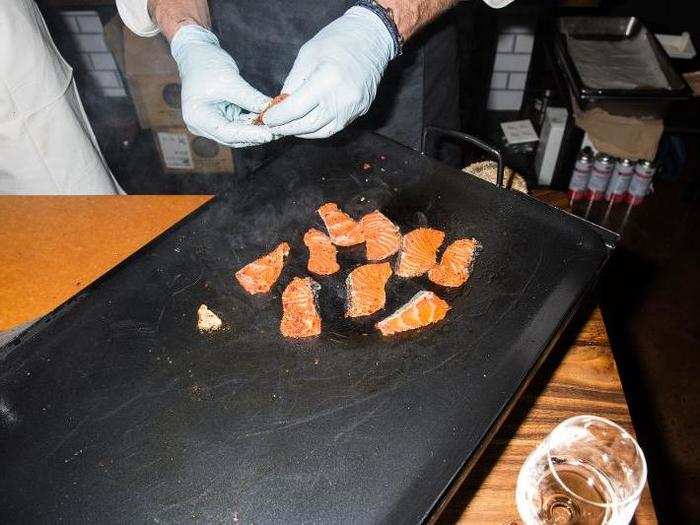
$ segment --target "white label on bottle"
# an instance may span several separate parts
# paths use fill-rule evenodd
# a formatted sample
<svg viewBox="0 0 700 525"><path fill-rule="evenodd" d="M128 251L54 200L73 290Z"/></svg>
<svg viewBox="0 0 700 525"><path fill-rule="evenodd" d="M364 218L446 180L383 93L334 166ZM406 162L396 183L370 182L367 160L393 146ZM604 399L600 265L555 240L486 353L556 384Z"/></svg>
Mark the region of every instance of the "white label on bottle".
<svg viewBox="0 0 700 525"><path fill-rule="evenodd" d="M628 192L631 195L637 197L643 197L647 195L651 183L652 177L650 176L640 175L639 173L635 173L631 180Z"/></svg>
<svg viewBox="0 0 700 525"><path fill-rule="evenodd" d="M186 133L158 132L158 137L165 167L172 169L194 169L189 143Z"/></svg>
<svg viewBox="0 0 700 525"><path fill-rule="evenodd" d="M590 175L590 171L582 171L577 169L573 171L569 186L569 190L574 191L581 191L586 189Z"/></svg>
<svg viewBox="0 0 700 525"><path fill-rule="evenodd" d="M613 195L624 195L626 192L629 186L631 178L631 173L618 173L613 174L611 181L606 192L607 199Z"/></svg>
<svg viewBox="0 0 700 525"><path fill-rule="evenodd" d="M598 170L594 168L592 171L590 179L588 183L588 189L593 192L600 193L605 192L609 182L610 178L610 171L604 172Z"/></svg>

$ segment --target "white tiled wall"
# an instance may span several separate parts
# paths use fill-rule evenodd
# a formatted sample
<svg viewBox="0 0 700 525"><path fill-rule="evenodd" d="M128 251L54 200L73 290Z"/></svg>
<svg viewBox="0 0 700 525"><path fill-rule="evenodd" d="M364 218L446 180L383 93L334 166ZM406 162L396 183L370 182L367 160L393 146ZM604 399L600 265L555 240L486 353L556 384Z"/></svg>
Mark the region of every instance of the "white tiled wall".
<svg viewBox="0 0 700 525"><path fill-rule="evenodd" d="M499 33L493 75L491 81L491 89L488 102L488 109L493 110L516 111L520 109L523 99L525 84L530 63L534 42L533 28L526 23L511 22L502 26Z"/></svg>
<svg viewBox="0 0 700 525"><path fill-rule="evenodd" d="M509 73L503 72L494 72L491 79L491 89L496 90L507 89L509 81Z"/></svg>
<svg viewBox="0 0 700 525"><path fill-rule="evenodd" d="M103 26L96 12L92 11L61 11L61 17L70 33L74 44L79 53L79 63L75 64L85 76L88 76L103 96L112 97L126 97L126 92L113 57L107 47L104 39Z"/></svg>

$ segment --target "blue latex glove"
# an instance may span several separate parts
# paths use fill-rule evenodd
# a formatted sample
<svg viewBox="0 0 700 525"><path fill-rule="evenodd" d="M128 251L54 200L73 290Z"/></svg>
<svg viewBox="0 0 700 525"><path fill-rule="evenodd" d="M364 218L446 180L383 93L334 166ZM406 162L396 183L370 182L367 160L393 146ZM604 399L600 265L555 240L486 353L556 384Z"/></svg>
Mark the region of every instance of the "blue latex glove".
<svg viewBox="0 0 700 525"><path fill-rule="evenodd" d="M379 17L368 9L356 6L324 28L301 48L281 92L290 95L287 99L265 112L264 121L276 135L294 135L306 138L324 138L336 133L358 117L366 113L375 97L379 83L388 63L395 55L394 43L391 34Z"/></svg>
<svg viewBox="0 0 700 525"><path fill-rule="evenodd" d="M188 25L179 29L171 41L171 52L178 66L182 84L181 100L183 118L189 131L196 135L205 137L227 146L238 148L266 143L274 139L271 131L265 126L252 125L252 119L269 104L270 99L252 87L241 77L236 63L231 56L220 47L218 39L212 32L197 25Z"/></svg>

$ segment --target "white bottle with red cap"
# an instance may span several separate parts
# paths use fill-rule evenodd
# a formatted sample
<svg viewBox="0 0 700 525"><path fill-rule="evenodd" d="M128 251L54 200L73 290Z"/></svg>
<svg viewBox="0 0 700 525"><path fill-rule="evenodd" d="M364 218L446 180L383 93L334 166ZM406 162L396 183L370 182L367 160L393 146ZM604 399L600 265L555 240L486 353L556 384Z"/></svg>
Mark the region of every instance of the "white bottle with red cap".
<svg viewBox="0 0 700 525"><path fill-rule="evenodd" d="M646 196L650 193L651 185L656 169L655 165L652 161L644 160L640 160L636 165L626 195L626 200L630 205L635 206L641 204Z"/></svg>
<svg viewBox="0 0 700 525"><path fill-rule="evenodd" d="M593 164L593 152L589 147L585 147L578 154L573 172L570 181L568 189L568 193L571 203L582 199L586 196L588 182L590 177Z"/></svg>
<svg viewBox="0 0 700 525"><path fill-rule="evenodd" d="M612 175L605 194L605 199L610 202L619 202L624 200L633 174L635 169L635 162L627 157L622 159L618 160L612 173Z"/></svg>
<svg viewBox="0 0 700 525"><path fill-rule="evenodd" d="M598 201L603 200L611 178L612 172L615 166L615 158L602 152L596 155L595 159L587 187L587 198L592 201Z"/></svg>

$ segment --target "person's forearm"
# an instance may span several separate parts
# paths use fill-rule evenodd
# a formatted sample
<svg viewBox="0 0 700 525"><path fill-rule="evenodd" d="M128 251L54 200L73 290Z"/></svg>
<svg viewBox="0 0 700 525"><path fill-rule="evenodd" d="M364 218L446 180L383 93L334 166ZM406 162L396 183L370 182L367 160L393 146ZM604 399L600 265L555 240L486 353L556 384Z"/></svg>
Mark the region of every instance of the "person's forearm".
<svg viewBox="0 0 700 525"><path fill-rule="evenodd" d="M456 4L458 0L377 0L384 7L392 10L395 22L402 36L406 41L410 38L421 28L439 16L443 12Z"/></svg>
<svg viewBox="0 0 700 525"><path fill-rule="evenodd" d="M148 9L151 16L161 29L166 38L170 41L180 27L187 25L196 24L208 29L211 27L211 23L207 0L148 0Z"/></svg>

